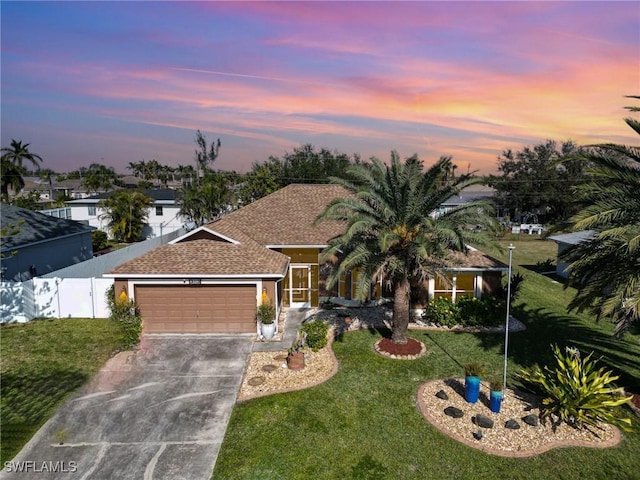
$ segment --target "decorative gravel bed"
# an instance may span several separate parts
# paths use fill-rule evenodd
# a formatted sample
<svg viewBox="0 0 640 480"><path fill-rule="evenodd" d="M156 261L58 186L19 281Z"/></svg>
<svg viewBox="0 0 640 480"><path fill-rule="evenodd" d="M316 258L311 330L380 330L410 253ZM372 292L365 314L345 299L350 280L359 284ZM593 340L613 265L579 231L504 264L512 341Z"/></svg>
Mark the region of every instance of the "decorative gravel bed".
<svg viewBox="0 0 640 480"><path fill-rule="evenodd" d="M535 455L554 448L566 446L581 446L602 448L616 445L621 440L619 429L608 424L601 424L597 427L577 429L562 423L554 428L549 420L542 421L536 426L529 425L522 420L527 415L538 416L540 411L540 398L534 395L507 389L500 413L496 414L490 411L488 398L489 388L488 384L482 383L480 400L474 404L467 403L464 398L464 379L444 379L428 382L420 387L417 397L418 408L428 421L444 433L472 447L494 455L523 457ZM474 436L481 429L472 422L473 417L479 414L485 415L494 421L493 429L481 428L482 436L479 440ZM444 409L450 406L456 407L464 412L464 417L454 418L445 414ZM520 426L519 430L505 429L505 423L509 420L515 420ZM448 399L444 400L435 395L441 390L447 394Z"/></svg>
<svg viewBox="0 0 640 480"><path fill-rule="evenodd" d="M317 385L327 380L337 372L338 364L332 351L330 342L326 347L316 352L312 352L305 357L305 367L301 370L291 370L287 368L286 363L287 352L253 352L238 395L238 401L243 401L248 399L271 394L302 389ZM260 377L263 381L253 380Z"/></svg>

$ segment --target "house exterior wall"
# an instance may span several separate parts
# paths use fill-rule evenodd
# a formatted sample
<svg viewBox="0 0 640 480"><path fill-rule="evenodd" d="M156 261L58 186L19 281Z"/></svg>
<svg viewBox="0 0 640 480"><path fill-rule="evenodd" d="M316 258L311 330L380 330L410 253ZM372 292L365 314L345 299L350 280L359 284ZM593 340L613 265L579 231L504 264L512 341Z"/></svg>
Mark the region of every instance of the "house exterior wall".
<svg viewBox="0 0 640 480"><path fill-rule="evenodd" d="M180 207L173 202L157 201L147 211L147 219L143 234L146 239L158 237L182 228L184 223L183 219L178 214ZM67 203L71 213L71 219L82 222L99 229L110 235L106 220L101 218L106 211L98 206L98 200L88 200L80 202L75 201ZM158 216L156 207L162 207L162 214Z"/></svg>
<svg viewBox="0 0 640 480"><path fill-rule="evenodd" d="M495 293L501 288L502 282L502 271L483 271L482 282L481 295L490 295Z"/></svg>
<svg viewBox="0 0 640 480"><path fill-rule="evenodd" d="M559 241L557 243L557 253L556 270L556 274L564 278L568 278L569 274L569 262L562 261L560 260L563 253L568 249L573 246L573 245Z"/></svg>
<svg viewBox="0 0 640 480"><path fill-rule="evenodd" d="M169 202L165 203L161 201L157 201L148 211L147 224L144 231L145 238L154 238L179 229L183 227L184 222L182 218L178 215L180 207L173 202ZM157 212L157 207L162 208L162 213Z"/></svg>
<svg viewBox="0 0 640 480"><path fill-rule="evenodd" d="M37 243L16 249L17 253L2 260L2 274L4 280L23 281L38 276L44 275L56 270L93 258L91 232L64 237L60 237L44 242Z"/></svg>

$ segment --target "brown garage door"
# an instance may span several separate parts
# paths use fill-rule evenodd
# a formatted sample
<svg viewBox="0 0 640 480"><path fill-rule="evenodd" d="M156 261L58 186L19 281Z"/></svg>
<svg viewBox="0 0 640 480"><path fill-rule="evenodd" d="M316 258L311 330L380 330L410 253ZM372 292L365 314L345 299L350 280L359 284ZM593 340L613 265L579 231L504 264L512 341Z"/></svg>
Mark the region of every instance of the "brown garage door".
<svg viewBox="0 0 640 480"><path fill-rule="evenodd" d="M256 287L252 285L243 285L229 286L225 285L207 286L157 286L146 285L135 287L135 298L142 316L144 333L255 333Z"/></svg>

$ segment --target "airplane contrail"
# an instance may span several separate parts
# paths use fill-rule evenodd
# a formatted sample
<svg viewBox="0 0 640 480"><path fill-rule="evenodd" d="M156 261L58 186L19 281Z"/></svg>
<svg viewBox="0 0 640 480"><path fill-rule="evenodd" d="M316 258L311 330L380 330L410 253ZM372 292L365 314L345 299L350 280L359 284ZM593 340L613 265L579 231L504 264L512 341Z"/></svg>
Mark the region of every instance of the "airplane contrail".
<svg viewBox="0 0 640 480"><path fill-rule="evenodd" d="M282 82L307 84L314 85L321 85L323 86L330 84L326 82L322 82L304 81L305 80L287 78L256 75L217 71L211 70L198 69L181 67L168 67L173 70L208 74L235 77L257 79Z"/></svg>

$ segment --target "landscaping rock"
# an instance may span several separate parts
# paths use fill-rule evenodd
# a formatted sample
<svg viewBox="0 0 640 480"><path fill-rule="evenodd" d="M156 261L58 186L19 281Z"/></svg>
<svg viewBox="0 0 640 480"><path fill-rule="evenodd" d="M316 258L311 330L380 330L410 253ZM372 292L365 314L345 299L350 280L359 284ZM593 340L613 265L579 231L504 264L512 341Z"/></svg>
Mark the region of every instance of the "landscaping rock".
<svg viewBox="0 0 640 480"><path fill-rule="evenodd" d="M448 400L449 397L448 397L447 393L443 390L439 390L436 394L435 396L439 398L444 400Z"/></svg>
<svg viewBox="0 0 640 480"><path fill-rule="evenodd" d="M455 418L460 418L464 416L464 412L460 409L452 406L450 406L444 409L444 413L449 416Z"/></svg>
<svg viewBox="0 0 640 480"><path fill-rule="evenodd" d="M519 424L516 420L512 419L511 419L506 422L505 423L505 428L515 430L520 429L520 425Z"/></svg>
<svg viewBox="0 0 640 480"><path fill-rule="evenodd" d="M265 378L261 376L256 376L250 378L247 383L252 386L257 386L262 384L265 382Z"/></svg>
<svg viewBox="0 0 640 480"><path fill-rule="evenodd" d="M494 421L490 418L485 415L481 414L477 414L474 418L474 423L478 426L484 428L491 429L494 425Z"/></svg>
<svg viewBox="0 0 640 480"><path fill-rule="evenodd" d="M539 419L537 415L530 414L522 418L523 421L527 424L531 426L537 427L539 424Z"/></svg>

